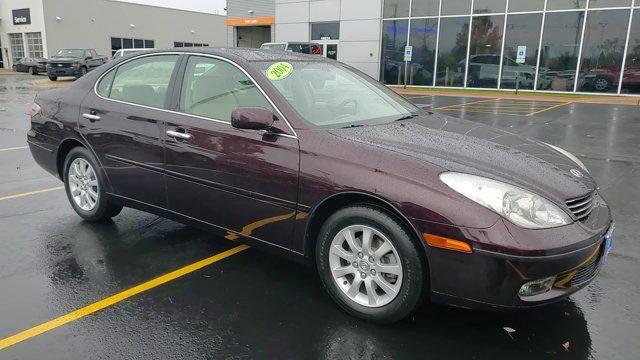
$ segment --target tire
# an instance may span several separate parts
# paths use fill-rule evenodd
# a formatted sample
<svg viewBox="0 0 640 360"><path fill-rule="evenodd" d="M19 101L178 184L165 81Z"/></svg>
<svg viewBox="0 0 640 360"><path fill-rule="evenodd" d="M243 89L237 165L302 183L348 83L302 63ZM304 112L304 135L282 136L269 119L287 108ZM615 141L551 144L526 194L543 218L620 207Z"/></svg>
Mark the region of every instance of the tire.
<svg viewBox="0 0 640 360"><path fill-rule="evenodd" d="M38 75L38 73L37 68L33 67L31 67L30 66L29 71L31 74L32 75Z"/></svg>
<svg viewBox="0 0 640 360"><path fill-rule="evenodd" d="M67 196L71 205L78 215L88 222L103 222L119 214L123 207L108 202L106 192L106 182L94 156L90 151L83 147L74 147L68 154L65 160L63 170L63 179ZM90 201L94 200L93 207ZM83 165L89 166L83 169ZM95 198L90 194L96 194ZM83 199L82 194L86 194Z"/></svg>
<svg viewBox="0 0 640 360"><path fill-rule="evenodd" d="M76 74L76 79L78 79L87 74L87 68L83 66L83 67L80 68L80 71L77 76Z"/></svg>
<svg viewBox="0 0 640 360"><path fill-rule="evenodd" d="M339 210L329 217L322 226L316 246L316 262L319 274L326 289L330 295L345 311L354 316L377 323L389 323L399 321L411 313L420 303L426 276L426 266L418 253L423 249L413 242L409 231L392 216L380 209L365 205L356 205ZM367 246L363 246L362 239L366 231L372 233L370 251L366 250ZM342 235L349 231L354 235L356 251L352 251L348 240ZM376 253L388 241L391 246L390 250L382 251L383 257ZM342 241L342 255L336 255L335 245ZM397 275L392 275L389 271L393 268ZM361 285L353 287L356 282Z"/></svg>
<svg viewBox="0 0 640 360"><path fill-rule="evenodd" d="M610 83L608 79L604 77L596 77L593 84L593 88L595 91L602 92L606 92L610 87Z"/></svg>
<svg viewBox="0 0 640 360"><path fill-rule="evenodd" d="M58 80L57 79L57 76L53 75L48 75L49 80L54 81Z"/></svg>

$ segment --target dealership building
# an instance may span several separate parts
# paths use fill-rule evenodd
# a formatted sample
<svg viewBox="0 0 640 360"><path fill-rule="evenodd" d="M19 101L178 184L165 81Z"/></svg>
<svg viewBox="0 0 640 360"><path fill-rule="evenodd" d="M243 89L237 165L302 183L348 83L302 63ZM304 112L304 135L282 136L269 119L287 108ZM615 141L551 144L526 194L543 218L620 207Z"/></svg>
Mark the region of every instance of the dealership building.
<svg viewBox="0 0 640 360"><path fill-rule="evenodd" d="M99 54L110 56L117 50L123 48L158 48L178 46L226 46L226 16L137 4L112 0L0 0L0 67L9 68L19 59L25 57L51 57L61 48L95 48Z"/></svg>
<svg viewBox="0 0 640 360"><path fill-rule="evenodd" d="M525 91L640 94L640 0L599 0L321 0L317 1L275 0L275 41L311 41L324 43L326 53L330 49L338 60L350 64L385 83L433 87L487 89L519 89Z"/></svg>

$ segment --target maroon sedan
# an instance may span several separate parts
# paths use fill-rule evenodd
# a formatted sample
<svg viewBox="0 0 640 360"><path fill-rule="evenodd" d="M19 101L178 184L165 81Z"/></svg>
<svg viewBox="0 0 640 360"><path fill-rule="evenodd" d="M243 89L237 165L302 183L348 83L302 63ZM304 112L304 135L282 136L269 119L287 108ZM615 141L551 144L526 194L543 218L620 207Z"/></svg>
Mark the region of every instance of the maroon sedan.
<svg viewBox="0 0 640 360"><path fill-rule="evenodd" d="M556 147L490 127L424 111L362 73L344 64L311 55L241 49L184 48L152 51L100 67L66 88L40 92L33 107L28 140L33 157L46 170L63 180L71 206L85 221L105 221L117 215L125 205L189 224L223 232L227 238L266 248L288 257L316 264L321 278L330 296L349 313L372 321L391 322L405 317L417 307L424 294L434 301L470 307L521 308L546 304L563 298L585 286L598 272L611 245L612 218L610 210L584 165L574 156Z"/></svg>

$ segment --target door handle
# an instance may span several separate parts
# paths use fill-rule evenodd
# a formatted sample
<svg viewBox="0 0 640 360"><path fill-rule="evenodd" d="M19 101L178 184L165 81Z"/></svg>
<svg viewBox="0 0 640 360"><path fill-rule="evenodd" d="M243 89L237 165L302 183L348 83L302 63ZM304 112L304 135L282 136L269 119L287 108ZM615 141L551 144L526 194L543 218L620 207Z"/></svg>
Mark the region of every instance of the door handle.
<svg viewBox="0 0 640 360"><path fill-rule="evenodd" d="M165 132L167 135L178 139L189 140L193 137L192 135L187 133L169 130Z"/></svg>
<svg viewBox="0 0 640 360"><path fill-rule="evenodd" d="M88 119L92 122L100 120L101 117L99 115L88 113L83 113L82 116L87 119Z"/></svg>

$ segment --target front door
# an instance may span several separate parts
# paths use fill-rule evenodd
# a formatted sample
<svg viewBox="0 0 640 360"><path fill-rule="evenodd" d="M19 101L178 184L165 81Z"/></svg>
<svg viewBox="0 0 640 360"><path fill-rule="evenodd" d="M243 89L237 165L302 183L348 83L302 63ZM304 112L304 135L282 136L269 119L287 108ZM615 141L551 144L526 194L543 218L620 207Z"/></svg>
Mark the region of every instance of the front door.
<svg viewBox="0 0 640 360"><path fill-rule="evenodd" d="M170 210L228 230L227 238L234 239L240 234L287 248L291 246L290 240L296 213L299 160L298 141L283 119L276 120L276 126L286 136L260 131L235 129L230 124L232 110L239 107L262 107L274 111L273 107L249 77L235 65L217 58L193 55L183 64L184 76L174 110L180 114L172 114L166 126L166 173L168 205Z"/></svg>
<svg viewBox="0 0 640 360"><path fill-rule="evenodd" d="M164 110L170 82L180 55L153 55L135 59L124 63L102 77L97 88L98 95L91 91L82 104L80 114L80 132L95 152L112 188L109 192L153 206L166 207L164 185L164 149L163 145L164 131L163 117L168 113Z"/></svg>

